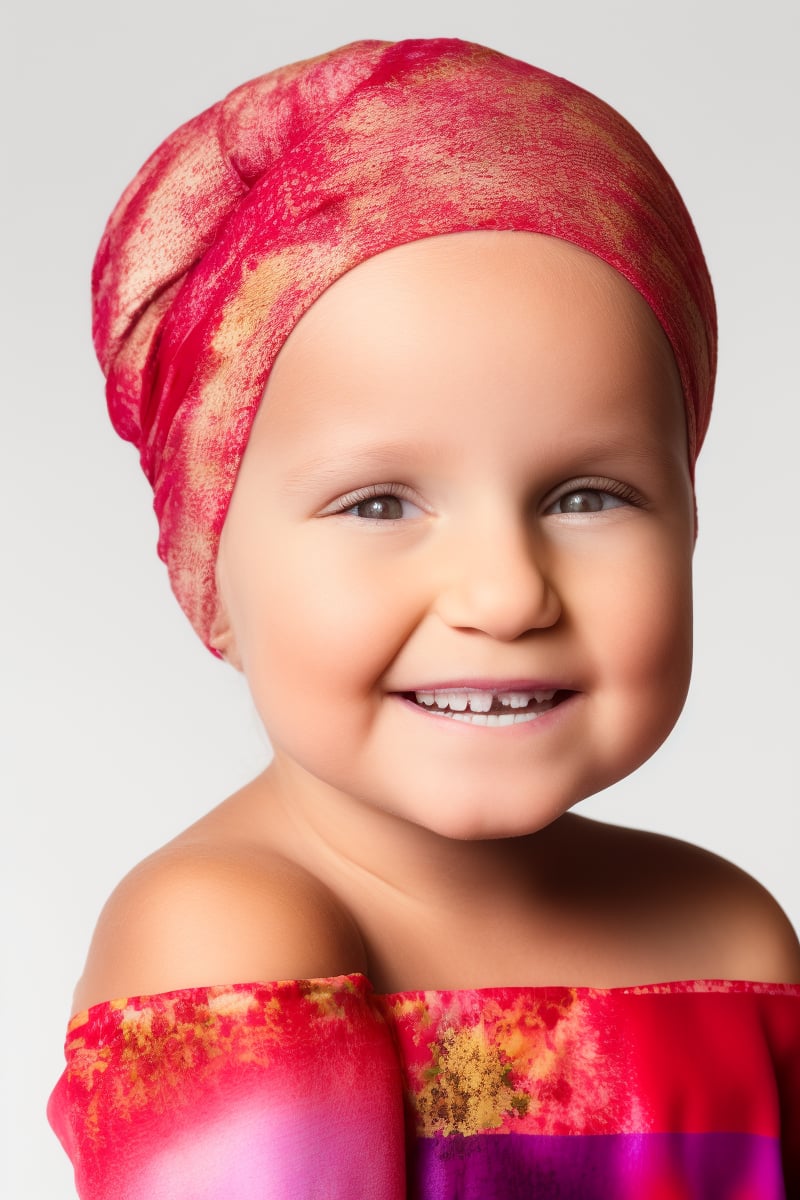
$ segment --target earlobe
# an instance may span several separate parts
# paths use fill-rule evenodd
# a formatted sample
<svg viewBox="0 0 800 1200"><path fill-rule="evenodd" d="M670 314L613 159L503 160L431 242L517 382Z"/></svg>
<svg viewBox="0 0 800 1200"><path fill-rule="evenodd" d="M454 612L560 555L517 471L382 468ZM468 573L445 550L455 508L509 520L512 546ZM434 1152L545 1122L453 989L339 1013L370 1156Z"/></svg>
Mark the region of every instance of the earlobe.
<svg viewBox="0 0 800 1200"><path fill-rule="evenodd" d="M209 638L209 645L220 653L223 659L239 671L243 670L242 664L229 618L223 604L219 600L216 614L212 623Z"/></svg>

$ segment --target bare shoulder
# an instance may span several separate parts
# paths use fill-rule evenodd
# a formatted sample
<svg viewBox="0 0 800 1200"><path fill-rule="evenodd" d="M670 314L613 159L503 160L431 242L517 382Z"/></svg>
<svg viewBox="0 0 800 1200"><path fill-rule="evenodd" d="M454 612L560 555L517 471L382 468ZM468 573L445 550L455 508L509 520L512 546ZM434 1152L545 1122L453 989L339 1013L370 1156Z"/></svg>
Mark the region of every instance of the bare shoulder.
<svg viewBox="0 0 800 1200"><path fill-rule="evenodd" d="M800 983L800 943L789 919L769 891L744 870L708 850L673 837L589 821L585 832L596 853L601 848L604 876L621 905L632 906L630 922L647 928L675 964L671 977L740 979L767 982Z"/></svg>
<svg viewBox="0 0 800 1200"><path fill-rule="evenodd" d="M104 907L95 929L84 972L75 991L73 1011L80 1011L102 1000L224 983L324 977L365 970L364 950L355 924L327 888L306 871L272 851L236 845L222 846L193 842L168 845L140 863L118 885Z"/></svg>

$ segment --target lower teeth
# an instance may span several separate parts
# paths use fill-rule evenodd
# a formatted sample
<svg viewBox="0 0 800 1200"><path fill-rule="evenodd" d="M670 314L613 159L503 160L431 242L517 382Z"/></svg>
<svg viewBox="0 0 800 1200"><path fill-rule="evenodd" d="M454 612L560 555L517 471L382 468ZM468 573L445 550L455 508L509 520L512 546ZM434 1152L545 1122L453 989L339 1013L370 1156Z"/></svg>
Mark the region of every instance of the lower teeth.
<svg viewBox="0 0 800 1200"><path fill-rule="evenodd" d="M542 715L543 710L536 712L529 712L513 714L485 714L450 712L428 709L435 715L463 722L483 725L496 726L509 725L531 721Z"/></svg>

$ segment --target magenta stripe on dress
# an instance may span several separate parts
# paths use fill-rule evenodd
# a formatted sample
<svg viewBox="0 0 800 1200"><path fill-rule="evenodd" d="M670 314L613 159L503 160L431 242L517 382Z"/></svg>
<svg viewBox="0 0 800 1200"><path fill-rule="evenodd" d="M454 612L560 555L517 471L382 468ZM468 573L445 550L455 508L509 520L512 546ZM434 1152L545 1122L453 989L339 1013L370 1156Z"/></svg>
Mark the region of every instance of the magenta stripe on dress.
<svg viewBox="0 0 800 1200"><path fill-rule="evenodd" d="M656 1133L578 1136L500 1135L455 1136L420 1139L415 1146L409 1170L410 1196L434 1200L580 1200L686 1200L700 1196L724 1200L786 1200L778 1141L758 1135L730 1133Z"/></svg>

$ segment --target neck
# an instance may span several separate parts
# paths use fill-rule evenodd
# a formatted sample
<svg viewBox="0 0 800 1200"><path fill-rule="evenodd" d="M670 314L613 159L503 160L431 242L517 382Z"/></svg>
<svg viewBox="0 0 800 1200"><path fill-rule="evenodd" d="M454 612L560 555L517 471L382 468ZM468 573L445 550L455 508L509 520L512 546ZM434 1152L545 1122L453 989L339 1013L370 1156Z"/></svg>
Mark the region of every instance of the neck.
<svg viewBox="0 0 800 1200"><path fill-rule="evenodd" d="M550 891L563 837L580 819L568 813L538 832L519 837L478 840L451 839L341 792L302 771L278 755L257 782L262 799L267 796L270 827L277 830L283 851L323 878L339 877L353 887L372 891L430 911L461 910L479 905L490 895L494 903L519 903L523 895L529 904Z"/></svg>

